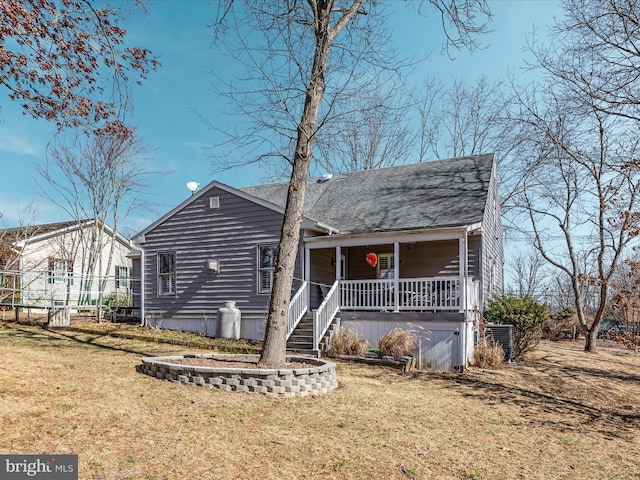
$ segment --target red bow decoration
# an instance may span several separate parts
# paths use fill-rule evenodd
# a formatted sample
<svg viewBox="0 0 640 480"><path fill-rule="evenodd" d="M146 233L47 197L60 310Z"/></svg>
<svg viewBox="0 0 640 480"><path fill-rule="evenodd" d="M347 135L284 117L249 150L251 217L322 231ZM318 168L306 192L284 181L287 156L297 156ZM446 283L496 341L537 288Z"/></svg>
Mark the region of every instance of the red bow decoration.
<svg viewBox="0 0 640 480"><path fill-rule="evenodd" d="M373 253L367 253L365 259L366 257L366 262L372 267L376 267L376 266L378 262L378 258L377 254Z"/></svg>

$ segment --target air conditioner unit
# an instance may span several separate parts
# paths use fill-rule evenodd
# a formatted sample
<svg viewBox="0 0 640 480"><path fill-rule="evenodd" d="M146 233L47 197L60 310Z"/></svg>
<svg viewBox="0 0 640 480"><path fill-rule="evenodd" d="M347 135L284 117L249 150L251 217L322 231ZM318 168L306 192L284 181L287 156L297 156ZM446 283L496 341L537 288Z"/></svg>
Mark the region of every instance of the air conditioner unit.
<svg viewBox="0 0 640 480"><path fill-rule="evenodd" d="M509 362L511 360L513 353L513 325L498 324L493 325L486 325L485 336L493 345L500 345L505 353L505 361Z"/></svg>

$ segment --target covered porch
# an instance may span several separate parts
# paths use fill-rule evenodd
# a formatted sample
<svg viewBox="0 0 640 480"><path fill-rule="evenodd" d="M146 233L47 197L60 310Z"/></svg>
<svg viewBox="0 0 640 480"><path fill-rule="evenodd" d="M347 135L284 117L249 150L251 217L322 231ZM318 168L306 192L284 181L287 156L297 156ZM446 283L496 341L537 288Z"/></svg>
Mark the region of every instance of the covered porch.
<svg viewBox="0 0 640 480"><path fill-rule="evenodd" d="M466 321L475 308L483 303L479 269L480 235L470 227L424 233L410 232L392 235L342 235L307 237L304 243L304 286L295 296L290 306L296 310L290 316L289 330L293 331L298 320L308 310L313 312L315 348L339 312L366 312L419 314L423 320L436 319L443 314L454 315L462 321Z"/></svg>
<svg viewBox="0 0 640 480"><path fill-rule="evenodd" d="M311 309L318 308L336 282L340 309L356 311L389 311L461 312L471 310L481 302L479 262L480 236L467 229L454 229L445 232L419 233L390 236L335 236L306 238L304 246L304 279L309 285L309 305Z"/></svg>

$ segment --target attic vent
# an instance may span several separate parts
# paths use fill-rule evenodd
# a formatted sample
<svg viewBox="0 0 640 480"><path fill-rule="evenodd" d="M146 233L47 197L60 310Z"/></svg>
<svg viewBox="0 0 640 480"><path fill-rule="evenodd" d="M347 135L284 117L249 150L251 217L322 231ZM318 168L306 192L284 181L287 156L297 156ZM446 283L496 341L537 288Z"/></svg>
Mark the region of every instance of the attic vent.
<svg viewBox="0 0 640 480"><path fill-rule="evenodd" d="M213 209L218 209L220 206L219 197L210 197L210 208Z"/></svg>
<svg viewBox="0 0 640 480"><path fill-rule="evenodd" d="M333 176L334 175L330 173L326 173L322 175L321 176L317 182L320 183L324 183L329 181Z"/></svg>

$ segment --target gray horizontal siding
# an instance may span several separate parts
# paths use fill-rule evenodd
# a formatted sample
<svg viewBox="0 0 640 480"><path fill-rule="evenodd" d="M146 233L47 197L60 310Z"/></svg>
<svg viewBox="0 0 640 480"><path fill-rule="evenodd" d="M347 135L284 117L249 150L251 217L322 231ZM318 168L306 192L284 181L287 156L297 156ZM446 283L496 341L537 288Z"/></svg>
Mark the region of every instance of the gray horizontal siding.
<svg viewBox="0 0 640 480"><path fill-rule="evenodd" d="M217 336L219 332L217 317L204 316L201 318L171 318L167 319L161 318L153 318L150 324L159 328L174 330L194 332ZM263 340L265 331L265 324L261 319L251 318L243 316L240 322L240 337L246 339Z"/></svg>
<svg viewBox="0 0 640 480"><path fill-rule="evenodd" d="M145 303L147 314L162 319L167 325L170 320L181 320L197 324L207 318L215 318L218 309L226 301L235 301L246 318L264 318L269 298L269 294L258 294L257 275L257 245L278 243L283 215L220 189L213 188L209 194L195 199L155 228L145 234ZM171 297L157 296L157 253L176 251L176 295ZM218 259L220 263L220 273L208 272L207 259ZM209 208L209 199L212 195L220 198L220 208L214 209ZM296 268L296 277L302 278L299 262Z"/></svg>
<svg viewBox="0 0 640 480"><path fill-rule="evenodd" d="M482 248L483 284L483 294L484 306L492 295L502 293L503 289L504 275L504 257L501 220L500 213L500 205L498 191L498 184L494 166L488 193L483 222Z"/></svg>

